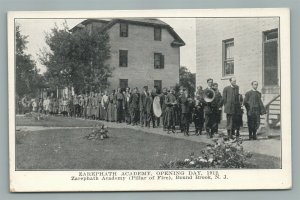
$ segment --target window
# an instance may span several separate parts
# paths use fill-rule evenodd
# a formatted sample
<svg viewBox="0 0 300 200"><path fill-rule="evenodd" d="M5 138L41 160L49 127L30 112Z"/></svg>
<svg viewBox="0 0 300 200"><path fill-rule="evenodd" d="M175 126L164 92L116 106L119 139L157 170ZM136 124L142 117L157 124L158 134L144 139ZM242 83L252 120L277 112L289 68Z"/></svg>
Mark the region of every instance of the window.
<svg viewBox="0 0 300 200"><path fill-rule="evenodd" d="M122 67L127 67L128 65L128 51L126 50L119 50L119 66Z"/></svg>
<svg viewBox="0 0 300 200"><path fill-rule="evenodd" d="M120 23L120 37L128 37L128 24L126 23Z"/></svg>
<svg viewBox="0 0 300 200"><path fill-rule="evenodd" d="M119 79L119 87L122 89L120 90L125 90L128 86L128 79Z"/></svg>
<svg viewBox="0 0 300 200"><path fill-rule="evenodd" d="M154 40L159 41L161 41L161 28L157 27L155 27L154 30Z"/></svg>
<svg viewBox="0 0 300 200"><path fill-rule="evenodd" d="M229 39L231 40L227 40L223 41L223 76L227 76L235 74L234 73L234 39Z"/></svg>
<svg viewBox="0 0 300 200"><path fill-rule="evenodd" d="M263 64L264 68L263 73L264 81L264 86L277 86L279 82L278 71L278 29L277 29L269 31L265 32L264 31L263 52Z"/></svg>
<svg viewBox="0 0 300 200"><path fill-rule="evenodd" d="M162 89L162 80L154 80L154 86L157 90L157 93L160 93Z"/></svg>
<svg viewBox="0 0 300 200"><path fill-rule="evenodd" d="M164 55L163 55L160 53L154 53L154 68L157 69L163 69L164 67Z"/></svg>

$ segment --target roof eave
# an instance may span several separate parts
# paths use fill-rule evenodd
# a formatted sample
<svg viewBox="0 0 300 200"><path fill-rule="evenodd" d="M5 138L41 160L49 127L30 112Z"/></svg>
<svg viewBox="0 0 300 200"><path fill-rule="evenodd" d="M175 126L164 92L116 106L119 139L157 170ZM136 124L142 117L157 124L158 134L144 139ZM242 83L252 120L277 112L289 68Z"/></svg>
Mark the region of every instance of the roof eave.
<svg viewBox="0 0 300 200"><path fill-rule="evenodd" d="M183 42L179 41L173 41L171 44L172 47L178 47L185 46L185 43L182 41Z"/></svg>

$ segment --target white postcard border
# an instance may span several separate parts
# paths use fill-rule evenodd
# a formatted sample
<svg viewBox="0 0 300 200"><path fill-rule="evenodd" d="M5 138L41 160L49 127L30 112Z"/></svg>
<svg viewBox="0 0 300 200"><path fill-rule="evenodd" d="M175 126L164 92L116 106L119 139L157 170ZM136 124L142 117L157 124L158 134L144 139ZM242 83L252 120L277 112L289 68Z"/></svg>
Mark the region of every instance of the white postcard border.
<svg viewBox="0 0 300 200"><path fill-rule="evenodd" d="M91 11L42 11L8 12L8 64L9 122L9 137L10 191L15 192L27 192L66 191L135 191L190 190L234 190L257 189L288 189L292 187L291 172L291 93L290 70L290 14L289 9L282 8L267 9L263 8L255 9L225 9L185 10L113 10ZM151 172L151 176L158 176L158 173L173 173L183 171L186 173L191 173L199 171L204 174L211 173L214 178L216 173L225 178L207 180L203 179L185 180L148 180L122 181L118 180L94 181L91 180L71 181L72 176L80 176L80 172L85 173L89 172L94 173L106 171L15 171L15 86L14 33L14 18L101 18L124 17L155 17L159 18L168 17L268 17L274 17L276 16L280 17L280 35L281 71L281 103L282 121L281 125L282 133L282 169L243 169L237 170L233 169L227 170L138 170L108 170L105 172Z"/></svg>

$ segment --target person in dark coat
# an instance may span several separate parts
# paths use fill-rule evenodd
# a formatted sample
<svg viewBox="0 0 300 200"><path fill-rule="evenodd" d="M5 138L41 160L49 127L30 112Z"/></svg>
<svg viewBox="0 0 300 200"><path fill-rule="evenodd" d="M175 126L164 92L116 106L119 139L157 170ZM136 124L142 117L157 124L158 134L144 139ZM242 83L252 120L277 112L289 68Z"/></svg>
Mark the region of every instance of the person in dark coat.
<svg viewBox="0 0 300 200"><path fill-rule="evenodd" d="M95 93L94 102L94 106L95 112L94 110L95 119L100 120L100 111L101 97L101 93Z"/></svg>
<svg viewBox="0 0 300 200"><path fill-rule="evenodd" d="M87 100L87 118L90 119L92 118L93 108L93 92L90 92L90 94Z"/></svg>
<svg viewBox="0 0 300 200"><path fill-rule="evenodd" d="M121 91L121 88L118 88L117 92L115 96L116 103L117 117L117 121L118 123L122 123L123 113L125 109L125 100L124 96Z"/></svg>
<svg viewBox="0 0 300 200"><path fill-rule="evenodd" d="M95 120L96 119L97 109L97 98L96 96L97 94L93 92L91 99L91 119Z"/></svg>
<svg viewBox="0 0 300 200"><path fill-rule="evenodd" d="M200 96L196 96L195 101L195 105L193 109L193 120L195 127L195 135L201 135L204 123L204 106L201 100L201 98Z"/></svg>
<svg viewBox="0 0 300 200"><path fill-rule="evenodd" d="M100 91L97 96L97 101L96 99L97 103L97 116L98 120L103 120L104 118L103 114L104 114L103 108L101 104L102 102L102 95L101 91Z"/></svg>
<svg viewBox="0 0 300 200"><path fill-rule="evenodd" d="M174 134L175 132L176 117L175 114L175 106L177 105L177 101L175 96L175 92L174 88L170 88L170 94L169 92L165 99L165 103L167 107L166 109L165 116L165 126L167 127L168 133L169 135L171 129Z"/></svg>
<svg viewBox="0 0 300 200"><path fill-rule="evenodd" d="M213 135L218 133L218 124L220 123L221 119L222 109L223 101L222 96L218 89L218 85L217 83L213 83L212 88L213 89L215 93L215 97L213 101L211 102L212 114L213 121L212 125L211 136L210 134L211 138Z"/></svg>
<svg viewBox="0 0 300 200"><path fill-rule="evenodd" d="M127 124L131 124L131 120L132 122L131 118L129 102L131 94L130 90L131 89L127 87L124 94L125 104L125 108L124 112L125 116L125 120Z"/></svg>
<svg viewBox="0 0 300 200"><path fill-rule="evenodd" d="M139 114L139 95L137 89L138 88L134 88L132 94L130 96L129 103L129 107L131 118L131 122L133 126L138 124Z"/></svg>
<svg viewBox="0 0 300 200"><path fill-rule="evenodd" d="M86 94L84 100L83 112L84 114L84 119L87 119L88 117L88 106L89 98L88 94Z"/></svg>
<svg viewBox="0 0 300 200"><path fill-rule="evenodd" d="M159 95L160 97L160 103L162 111L162 114L160 118L161 122L163 125L163 130L166 130L167 127L165 127L165 115L166 107L167 107L165 103L165 99L168 93L168 89L167 88L163 88L163 90L161 94Z"/></svg>
<svg viewBox="0 0 300 200"><path fill-rule="evenodd" d="M139 103L140 107L140 123L142 127L143 127L146 122L146 98L148 95L148 86L145 86L144 85L143 90L140 95L140 99Z"/></svg>
<svg viewBox="0 0 300 200"><path fill-rule="evenodd" d="M189 128L191 121L191 114L192 100L189 95L187 89L183 88L183 93L178 99L178 105L179 103L181 110L181 127L183 131L185 136L189 136Z"/></svg>
<svg viewBox="0 0 300 200"><path fill-rule="evenodd" d="M150 128L150 124L152 120L153 114L153 99L150 91L149 90L147 97L146 95L145 104L146 119L146 123L145 126L149 128ZM154 124L153 125L154 127Z"/></svg>
<svg viewBox="0 0 300 200"><path fill-rule="evenodd" d="M75 118L78 118L80 115L80 105L79 101L81 100L79 98L75 93L74 98L74 102L73 100L75 113Z"/></svg>
<svg viewBox="0 0 300 200"><path fill-rule="evenodd" d="M84 117L84 110L85 112L84 105L84 101L85 103L84 99L84 95L80 95L79 105L80 107L80 112L79 116L82 117Z"/></svg>
<svg viewBox="0 0 300 200"><path fill-rule="evenodd" d="M203 90L202 86L198 86L197 88L196 95L198 97L203 98Z"/></svg>
<svg viewBox="0 0 300 200"><path fill-rule="evenodd" d="M212 78L208 78L210 79L207 79L207 83L208 87L203 91L203 95L200 96L202 96L201 100L204 106L204 119L205 119L204 123L204 127L206 131L207 136L209 136L211 135L211 131L213 123L213 115L211 106L211 102L207 102L204 100L205 94L209 93L209 90L212 90L213 79Z"/></svg>
<svg viewBox="0 0 300 200"><path fill-rule="evenodd" d="M236 105L236 112L233 116L233 125L234 135L237 137L241 136L240 135L240 129L243 125L243 96L240 94L239 93L238 98L239 104Z"/></svg>
<svg viewBox="0 0 300 200"><path fill-rule="evenodd" d="M235 135L235 130L237 126L235 123L237 122L235 119L237 114L241 114L241 108L239 98L239 87L236 83L236 77L235 79L234 77L229 79L230 83L230 85L224 88L223 92L223 96L224 112L226 113L227 127L226 125L228 136L231 139L233 139L233 135Z"/></svg>
<svg viewBox="0 0 300 200"><path fill-rule="evenodd" d="M249 140L254 139L252 140L256 140L257 139L256 134L258 129L260 125L260 115L262 115L266 114L266 110L261 99L261 94L258 90L257 92L258 85L258 81L254 81L250 84L252 85L252 90L249 91L245 94L244 105L246 107L247 113L247 118L249 134Z"/></svg>
<svg viewBox="0 0 300 200"><path fill-rule="evenodd" d="M185 133L184 126L182 120L181 104L179 102L179 98L180 100L181 96L184 96L184 91L182 85L179 90L178 96L175 95L177 100L178 104L177 103L174 107L176 119L175 121L177 122L174 124L179 125L179 127L181 134L183 131L185 135Z"/></svg>

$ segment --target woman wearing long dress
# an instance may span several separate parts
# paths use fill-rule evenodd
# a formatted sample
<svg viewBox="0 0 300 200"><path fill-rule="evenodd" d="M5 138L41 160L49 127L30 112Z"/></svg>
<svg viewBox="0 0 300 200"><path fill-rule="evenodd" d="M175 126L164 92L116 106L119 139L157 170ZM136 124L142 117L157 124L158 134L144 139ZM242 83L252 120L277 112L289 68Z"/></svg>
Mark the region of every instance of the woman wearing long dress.
<svg viewBox="0 0 300 200"><path fill-rule="evenodd" d="M49 113L48 109L49 105L49 97L47 97L43 102L43 106L44 114L48 114Z"/></svg>
<svg viewBox="0 0 300 200"><path fill-rule="evenodd" d="M100 118L100 110L99 95L101 94L97 93L96 93L94 97L94 109L95 119L99 120Z"/></svg>
<svg viewBox="0 0 300 200"><path fill-rule="evenodd" d="M101 113L104 120L108 121L109 119L108 113L109 101L109 96L107 95L107 91L105 91L103 97L102 95L101 104L102 110L101 110L102 112Z"/></svg>
<svg viewBox="0 0 300 200"><path fill-rule="evenodd" d="M89 97L88 95L87 102L87 118L91 118L92 114L92 94L91 92Z"/></svg>
<svg viewBox="0 0 300 200"><path fill-rule="evenodd" d="M111 94L110 93L108 100L109 98L108 113L108 121L112 122L116 121L116 115L115 100L115 90L113 90Z"/></svg>
<svg viewBox="0 0 300 200"><path fill-rule="evenodd" d="M102 101L102 96L103 96L101 92L100 92L97 97L98 107L99 116L99 120L103 120L104 118L104 112L103 114L104 110L103 112Z"/></svg>

